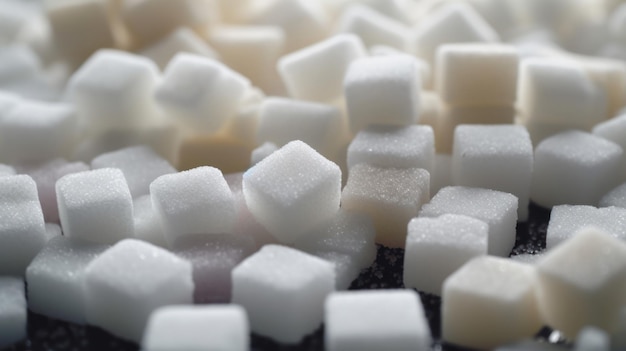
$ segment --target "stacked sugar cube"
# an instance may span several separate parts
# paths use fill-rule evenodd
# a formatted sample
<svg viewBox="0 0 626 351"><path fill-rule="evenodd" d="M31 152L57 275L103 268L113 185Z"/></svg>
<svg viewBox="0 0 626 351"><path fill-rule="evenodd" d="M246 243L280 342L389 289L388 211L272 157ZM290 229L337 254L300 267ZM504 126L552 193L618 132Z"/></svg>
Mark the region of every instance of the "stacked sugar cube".
<svg viewBox="0 0 626 351"><path fill-rule="evenodd" d="M625 191L626 171L626 41L626 6L615 1L511 0L423 1L383 0L57 0L45 1L1 0L0 13L0 349L25 338L27 310L71 323L97 326L116 337L139 343L146 350L197 349L246 350L260 338L283 344L323 343L317 330L324 328L324 347L329 350L425 350L442 343L474 348L537 349L547 346L530 340L544 325L559 331L579 349L624 348L626 331ZM551 210L544 250L531 256L520 242L531 202ZM376 276L391 251L405 263L391 266L394 290L346 291L362 274ZM440 296L441 308L427 304L412 290ZM427 324L432 313L441 315L441 326Z"/></svg>

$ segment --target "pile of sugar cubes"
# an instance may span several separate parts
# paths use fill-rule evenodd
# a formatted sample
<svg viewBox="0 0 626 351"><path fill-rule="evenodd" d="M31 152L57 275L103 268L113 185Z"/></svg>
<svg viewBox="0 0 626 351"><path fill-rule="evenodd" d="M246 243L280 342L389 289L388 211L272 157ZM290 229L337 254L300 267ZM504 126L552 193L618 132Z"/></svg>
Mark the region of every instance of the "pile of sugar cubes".
<svg viewBox="0 0 626 351"><path fill-rule="evenodd" d="M613 0L0 0L0 350L27 338L28 312L75 324L99 327L113 337L133 342L145 351L248 350L257 335L281 345L297 345L321 328L326 351L429 350L434 346L507 350L626 350L626 1ZM403 253L402 289L348 289L361 273L376 264L377 249L394 248ZM518 224L528 221L530 203L551 210L543 251L514 255ZM440 334L432 332L422 300L429 295L440 297ZM566 344L554 345L536 336L546 326L559 333Z"/></svg>

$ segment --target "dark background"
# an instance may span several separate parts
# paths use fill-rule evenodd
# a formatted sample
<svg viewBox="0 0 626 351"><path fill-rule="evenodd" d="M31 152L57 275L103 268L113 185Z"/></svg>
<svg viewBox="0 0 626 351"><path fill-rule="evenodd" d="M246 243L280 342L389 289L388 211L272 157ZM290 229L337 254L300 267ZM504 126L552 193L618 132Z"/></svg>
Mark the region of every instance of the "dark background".
<svg viewBox="0 0 626 351"><path fill-rule="evenodd" d="M5 351L47 350L58 351L133 351L140 350L138 345L116 338L98 328L87 326L81 326L48 318L34 313L28 313L28 338ZM402 281L403 261L404 249L391 249L379 246L376 260L371 267L363 271L351 286L350 290L404 288ZM550 214L549 210L544 209L531 203L528 222L518 223L516 243L512 255L527 253L536 253L545 248L545 237ZM252 334L252 350L259 351L297 350L316 351L323 350L323 327L306 338L299 345L288 346L278 344L269 339ZM420 293L434 339L433 350L467 350L443 343L440 339L440 298L432 295ZM539 339L546 339L550 336L551 332L547 327L537 334Z"/></svg>

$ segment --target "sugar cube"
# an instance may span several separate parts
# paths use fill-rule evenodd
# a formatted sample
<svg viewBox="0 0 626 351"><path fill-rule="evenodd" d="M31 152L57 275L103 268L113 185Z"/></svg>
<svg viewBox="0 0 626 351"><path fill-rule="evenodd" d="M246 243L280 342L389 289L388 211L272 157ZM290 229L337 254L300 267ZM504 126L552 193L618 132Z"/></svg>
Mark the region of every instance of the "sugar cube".
<svg viewBox="0 0 626 351"><path fill-rule="evenodd" d="M179 237L190 234L215 234L232 232L236 215L233 195L228 186L220 170L213 167L204 166L177 173L163 175L159 177L150 184L150 192L154 208L161 220L164 229L167 242L173 244Z"/></svg>
<svg viewBox="0 0 626 351"><path fill-rule="evenodd" d="M350 126L353 134L372 124L387 124L404 126L414 124L418 121L420 80L416 60L403 55L401 56L383 56L363 58L353 61L349 66L344 79L344 90Z"/></svg>
<svg viewBox="0 0 626 351"><path fill-rule="evenodd" d="M443 287L441 314L442 314L442 337L446 342L478 349L491 349L501 345L533 336L541 329L542 323L534 291L534 271L532 267L503 258L488 256L473 258L445 280Z"/></svg>
<svg viewBox="0 0 626 351"><path fill-rule="evenodd" d="M546 207L563 204L597 205L602 196L619 184L622 165L623 150L620 146L612 142L582 131L567 131L552 136L542 141L535 149L534 162L534 168L530 195L532 200L539 205Z"/></svg>
<svg viewBox="0 0 626 351"><path fill-rule="evenodd" d="M233 290L232 302L245 308L250 319L250 325L253 332L284 343L292 344L297 343L305 336L311 333L321 325L324 314L323 310L324 300L335 288L335 272L332 264L322 259L288 247L276 245L267 245L239 264L232 272Z"/></svg>
<svg viewBox="0 0 626 351"><path fill-rule="evenodd" d="M604 116L606 107L604 97L580 65L561 59L548 59L533 58L524 60L520 64L518 97L517 104L521 111L522 120L529 121L551 122L571 127L581 126L589 129Z"/></svg>
<svg viewBox="0 0 626 351"><path fill-rule="evenodd" d="M14 175L12 176L0 177L0 275L8 275L23 276L27 267L46 242L46 235L42 210L38 198L36 185L32 178L26 175Z"/></svg>
<svg viewBox="0 0 626 351"><path fill-rule="evenodd" d="M343 78L351 62L355 60L366 56L365 48L359 37L351 34L340 34L282 57L278 63L278 69L281 77L291 97L297 99L321 102L332 102L343 96Z"/></svg>
<svg viewBox="0 0 626 351"><path fill-rule="evenodd" d="M28 285L28 300L29 308L34 312L54 318L79 324L85 324L85 299L83 288L85 267L109 247L107 245L92 243L65 236L58 236L48 241L44 247L28 267L26 271L26 281Z"/></svg>
<svg viewBox="0 0 626 351"><path fill-rule="evenodd" d="M351 169L355 164L364 163L383 168L422 168L432 174L434 169L434 136L433 129L429 126L416 125L401 127L378 125L372 125L356 134L348 148L347 158L348 168Z"/></svg>
<svg viewBox="0 0 626 351"><path fill-rule="evenodd" d="M475 257L487 254L489 228L488 224L480 220L462 215L445 214L435 218L418 217L413 219L409 222L404 257L404 286L440 296L444 280L467 262Z"/></svg>
<svg viewBox="0 0 626 351"><path fill-rule="evenodd" d="M73 102L80 117L89 123L89 128L93 130L105 130L115 128L127 128L145 125L156 113L154 103L152 99L152 93L159 78L159 69L152 61L147 58L117 50L101 49L93 55L73 74L68 82L67 89L69 98Z"/></svg>
<svg viewBox="0 0 626 351"><path fill-rule="evenodd" d="M513 45L482 44L448 44L440 47L437 52L436 79L435 86L437 91L446 103L456 106L512 106L516 101L518 66L519 60L517 51Z"/></svg>
<svg viewBox="0 0 626 351"><path fill-rule="evenodd" d="M197 351L205 350L224 351L247 351L250 347L248 318L244 309L236 305L213 305L209 306L168 306L159 308L151 314L141 343L142 349L154 351L176 350Z"/></svg>
<svg viewBox="0 0 626 351"><path fill-rule="evenodd" d="M515 243L518 200L514 195L499 191L487 189L456 186L444 187L433 197L429 203L425 204L419 214L420 217L437 217L444 214L455 214L469 216L486 222L489 226L488 254L498 256L508 257Z"/></svg>
<svg viewBox="0 0 626 351"><path fill-rule="evenodd" d="M328 296L325 303L325 332L324 341L326 350L332 351L345 350L360 350L364 351L377 350L429 350L431 341L430 329L424 314L424 310L418 294L410 290L379 290L375 291L361 291L337 292Z"/></svg>
<svg viewBox="0 0 626 351"><path fill-rule="evenodd" d="M170 61L165 69L163 79L156 89L154 98L169 116L184 123L191 129L204 131L208 133L217 131L230 116L234 115L239 101L244 95L250 84L249 80L213 59L187 53L179 53Z"/></svg>
<svg viewBox="0 0 626 351"><path fill-rule="evenodd" d="M603 231L592 227L587 227L580 230L570 239L549 251L537 265L537 296L545 323L559 330L572 339L586 326L594 326L611 331L618 321L619 307L623 305L623 297L626 293L626 244Z"/></svg>
<svg viewBox="0 0 626 351"><path fill-rule="evenodd" d="M426 170L419 168L381 168L362 163L351 168L349 174L347 183L342 192L341 196L342 208L348 211L360 212L369 215L372 219L376 228L376 242L389 247L404 247L407 233L407 225L410 219L417 216L423 204L429 201L430 174Z"/></svg>
<svg viewBox="0 0 626 351"><path fill-rule="evenodd" d="M0 142L1 158L11 163L24 162L40 162L59 157L67 157L76 140L77 134L77 116L71 105L60 103L48 103L22 100L0 120Z"/></svg>
<svg viewBox="0 0 626 351"><path fill-rule="evenodd" d="M626 222L626 209L617 207L610 207L596 208L592 206L580 205L557 205L552 208L546 234L546 249L552 249L573 236L578 231L588 226L593 226L603 230L615 237L622 240L626 240L626 228L624 225Z"/></svg>
<svg viewBox="0 0 626 351"><path fill-rule="evenodd" d="M88 323L101 328L116 336L136 342L140 341L150 314L159 307L174 304L191 304L193 300L193 292L192 267L190 263L165 250L139 240L127 239L121 241L101 254L85 267L84 276L85 310Z"/></svg>
<svg viewBox="0 0 626 351"><path fill-rule="evenodd" d="M455 129L452 162L452 181L456 185L485 188L511 193L518 198L518 220L526 221L528 217L528 208L533 167L533 148L529 134L523 126L511 125L460 125Z"/></svg>
<svg viewBox="0 0 626 351"><path fill-rule="evenodd" d="M68 174L59 179L56 184L56 190L59 215L64 234L69 237L106 244L112 244L120 240L134 236L134 230L132 198L123 174L119 169L109 168Z"/></svg>
<svg viewBox="0 0 626 351"><path fill-rule="evenodd" d="M286 243L291 243L320 223L330 218L338 211L341 194L341 171L337 165L322 156L304 142L300 141L292 141L278 150L250 169L243 176L243 192L248 208L258 222L262 224L268 231L280 241Z"/></svg>

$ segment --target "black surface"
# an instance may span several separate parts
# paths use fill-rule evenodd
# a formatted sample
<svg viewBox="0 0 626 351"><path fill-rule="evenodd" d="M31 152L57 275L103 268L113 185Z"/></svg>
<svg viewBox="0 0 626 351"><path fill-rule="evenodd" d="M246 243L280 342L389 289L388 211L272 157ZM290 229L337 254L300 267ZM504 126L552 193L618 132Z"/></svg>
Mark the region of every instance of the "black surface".
<svg viewBox="0 0 626 351"><path fill-rule="evenodd" d="M28 314L28 339L5 350L16 351L36 350L65 351L135 351L139 349L137 345L114 337L100 329L94 327L82 326L55 320L33 313ZM372 266L362 272L358 279L354 281L350 289L354 290L363 289L377 289L404 288L402 283L403 257L404 251L400 249L391 249L379 246L376 260ZM545 248L545 237L550 214L549 211L531 203L529 221L524 223L518 223L516 243L512 255L527 253L536 253ZM304 339L299 345L289 346L278 344L269 339L252 334L252 350L259 351L269 351L292 350L314 351L323 350L323 327ZM453 345L448 345L440 343L440 298L432 295L420 293L435 342L433 346L433 350L467 350ZM545 328L538 334L538 338L547 339L551 333L550 329Z"/></svg>

